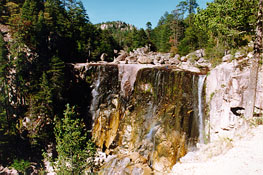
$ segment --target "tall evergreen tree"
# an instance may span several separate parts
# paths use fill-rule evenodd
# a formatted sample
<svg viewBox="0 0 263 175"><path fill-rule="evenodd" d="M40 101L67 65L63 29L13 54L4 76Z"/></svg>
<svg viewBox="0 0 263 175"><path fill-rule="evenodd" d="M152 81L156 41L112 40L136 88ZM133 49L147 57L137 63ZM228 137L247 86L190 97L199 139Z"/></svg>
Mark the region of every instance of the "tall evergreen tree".
<svg viewBox="0 0 263 175"><path fill-rule="evenodd" d="M195 11L198 6L197 2L195 1L197 0L187 0L188 8L189 15L195 13Z"/></svg>
<svg viewBox="0 0 263 175"><path fill-rule="evenodd" d="M10 106L9 91L9 74L10 68L9 70L8 50L7 50L5 41L4 41L2 33L0 31L0 160L1 164L9 163L8 158L10 161L13 152L15 152L16 151L12 150L14 148L13 143L12 141L16 133L16 124L13 118L13 112L11 104Z"/></svg>
<svg viewBox="0 0 263 175"><path fill-rule="evenodd" d="M11 116L9 115L8 114L8 105L9 101L8 96L8 71L9 73L8 66L8 60L7 55L8 53L6 48L6 44L4 41L2 33L0 31L0 93L0 107L1 129L2 130L6 129L8 130L10 129L6 128L6 125ZM3 130L2 132L4 132Z"/></svg>
<svg viewBox="0 0 263 175"><path fill-rule="evenodd" d="M78 119L74 109L74 107L70 107L68 103L64 112L64 118L60 121L56 121L55 134L57 143L56 148L58 153L57 164L57 174L82 174L84 169L88 166L86 162L87 158L93 156L95 152L94 146L92 146L91 142L88 142L87 137L87 132L85 132L84 125L82 120Z"/></svg>

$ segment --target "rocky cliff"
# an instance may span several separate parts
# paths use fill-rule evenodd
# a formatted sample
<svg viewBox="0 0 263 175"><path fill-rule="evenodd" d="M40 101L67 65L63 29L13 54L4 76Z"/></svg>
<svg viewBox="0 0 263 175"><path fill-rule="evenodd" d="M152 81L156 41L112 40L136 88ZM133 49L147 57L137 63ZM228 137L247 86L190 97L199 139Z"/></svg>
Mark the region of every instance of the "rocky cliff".
<svg viewBox="0 0 263 175"><path fill-rule="evenodd" d="M134 171L143 172L159 171L163 172L169 170L180 158L186 154L189 145L194 145L199 139L200 131L199 110L203 110L198 101L198 95L203 91L198 89L202 88L198 83L200 79L204 80L204 76L199 75L196 73L182 70L170 65L162 66L134 64L88 64L74 64L75 74L76 76L88 82L92 88L91 94L92 98L88 111L92 119L92 136L96 144L102 152L106 153L109 157L102 171L107 174L126 172L130 174ZM121 164L120 168L116 168L117 164Z"/></svg>
<svg viewBox="0 0 263 175"><path fill-rule="evenodd" d="M227 55L223 58L221 64L213 69L206 61L202 61L204 53L197 51L185 57L173 58L169 55L158 54L138 49L132 53L123 53L112 63L85 63L72 65L77 79L85 81L91 101L87 103L87 116L92 117L91 129L92 137L98 147L103 158L97 159L98 163L103 165L100 174L117 174L126 173L130 174L166 173L190 150L195 149L196 143L202 144L222 138L233 138L240 128L248 124L262 114L263 104L263 91L262 76L258 77L255 111L255 118L246 120L243 116L247 103L246 98L249 94L248 87L251 66L252 52L238 52L234 55ZM170 61L177 60L175 65ZM259 75L263 74L261 67Z"/></svg>
<svg viewBox="0 0 263 175"><path fill-rule="evenodd" d="M233 137L234 133L241 127L244 125L244 120L243 114L247 105L247 98L249 95L248 87L250 74L251 65L251 61L253 58L252 52L246 54L242 54L238 52L234 55L228 55L223 58L223 63L211 70L207 77L206 86L206 98L207 106L206 110L210 120L206 124L208 133L213 141L221 137L227 136L228 137ZM260 67L257 85L255 111L254 117L262 115L263 107L263 95L262 70L262 66Z"/></svg>

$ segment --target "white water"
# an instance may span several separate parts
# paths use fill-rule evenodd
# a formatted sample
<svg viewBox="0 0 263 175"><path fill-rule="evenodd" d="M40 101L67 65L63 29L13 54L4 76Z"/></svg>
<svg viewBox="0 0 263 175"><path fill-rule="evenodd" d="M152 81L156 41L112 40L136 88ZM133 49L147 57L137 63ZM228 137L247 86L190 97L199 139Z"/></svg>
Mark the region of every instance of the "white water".
<svg viewBox="0 0 263 175"><path fill-rule="evenodd" d="M97 114L99 111L98 112L99 108L99 95L100 97L99 89L101 81L101 72L99 69L98 73L98 77L97 80L93 83L92 88L93 86L93 89L91 93L92 93L92 100L90 108L90 112L92 116L92 119L94 122L97 117Z"/></svg>
<svg viewBox="0 0 263 175"><path fill-rule="evenodd" d="M148 140L151 141L153 144L152 150L151 154L149 158L149 164L151 168L153 164L153 160L155 149L156 144L155 141L155 135L159 128L159 124L154 124L151 128L149 132L146 136L146 139L150 139Z"/></svg>
<svg viewBox="0 0 263 175"><path fill-rule="evenodd" d="M155 134L159 128L159 124L153 124L149 132L146 136L147 139L152 140L154 138Z"/></svg>
<svg viewBox="0 0 263 175"><path fill-rule="evenodd" d="M198 109L199 125L199 141L202 145L204 142L204 136L203 132L204 132L203 120L203 116L202 103L203 103L202 100L202 94L204 83L206 76L207 75L199 75L198 82Z"/></svg>

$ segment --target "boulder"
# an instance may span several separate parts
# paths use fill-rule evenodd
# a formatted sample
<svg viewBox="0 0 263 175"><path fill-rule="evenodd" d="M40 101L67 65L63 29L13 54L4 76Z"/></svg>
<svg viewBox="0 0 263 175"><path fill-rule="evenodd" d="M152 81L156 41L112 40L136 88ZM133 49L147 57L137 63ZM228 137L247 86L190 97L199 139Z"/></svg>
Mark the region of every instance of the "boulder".
<svg viewBox="0 0 263 175"><path fill-rule="evenodd" d="M144 46L146 47L138 48L135 50L134 49L134 54L139 55L144 55L148 53L149 53L149 47L148 46Z"/></svg>
<svg viewBox="0 0 263 175"><path fill-rule="evenodd" d="M180 61L176 58L172 58L169 60L170 64L174 65L172 64L176 65L180 64Z"/></svg>
<svg viewBox="0 0 263 175"><path fill-rule="evenodd" d="M161 57L160 56L159 64L164 64L165 63L165 59Z"/></svg>
<svg viewBox="0 0 263 175"><path fill-rule="evenodd" d="M137 58L134 56L129 56L124 59L130 64L133 63L135 63L137 62Z"/></svg>
<svg viewBox="0 0 263 175"><path fill-rule="evenodd" d="M100 56L101 61L105 61L105 59L107 56L107 54L106 53L102 53L101 58Z"/></svg>
<svg viewBox="0 0 263 175"><path fill-rule="evenodd" d="M231 60L233 57L231 54L227 54L229 55L225 55L222 59L223 62L227 62Z"/></svg>
<svg viewBox="0 0 263 175"><path fill-rule="evenodd" d="M201 50L196 50L195 53L196 57L201 58L205 56L205 52L204 49L199 49Z"/></svg>
<svg viewBox="0 0 263 175"><path fill-rule="evenodd" d="M200 73L200 71L197 67L193 66L190 62L182 62L184 63L180 64L180 68L184 70L186 70L192 72Z"/></svg>
<svg viewBox="0 0 263 175"><path fill-rule="evenodd" d="M241 59L245 57L245 53L241 52L243 51L239 51L235 53L235 58L237 59Z"/></svg>
<svg viewBox="0 0 263 175"><path fill-rule="evenodd" d="M247 59L252 59L254 56L253 52L249 52L247 56L249 58Z"/></svg>
<svg viewBox="0 0 263 175"><path fill-rule="evenodd" d="M164 60L165 64L171 64L169 60L165 60L165 62Z"/></svg>
<svg viewBox="0 0 263 175"><path fill-rule="evenodd" d="M156 59L154 59L153 62L154 65L160 65L159 61Z"/></svg>
<svg viewBox="0 0 263 175"><path fill-rule="evenodd" d="M244 63L235 59L232 61L224 62L219 65L210 71L210 73L207 77L206 82L206 100L209 106L209 111L210 119L209 124L211 128L210 133L211 133L210 138L212 141L225 136L225 133L229 135L234 134L237 130L242 128L243 119L235 115L231 110L231 108L236 107L241 107L245 108L248 104L247 98L249 95L249 83L251 64L245 64L248 57L252 56L250 53L245 60L244 58ZM256 95L256 102L255 107L263 109L263 104L262 100L263 98L263 90L262 92L263 85L263 81L262 76L258 76L258 81ZM262 69L260 69L259 75L262 75ZM235 55L242 55L240 52ZM243 67L240 69L241 65Z"/></svg>
<svg viewBox="0 0 263 175"><path fill-rule="evenodd" d="M182 62L186 62L187 61L187 57L185 56L181 57L180 59Z"/></svg>
<svg viewBox="0 0 263 175"><path fill-rule="evenodd" d="M139 56L138 59L138 63L143 64L152 64L153 62L153 60L146 56Z"/></svg>
<svg viewBox="0 0 263 175"><path fill-rule="evenodd" d="M129 55L125 52L121 52L121 53L115 60L114 58L114 62L117 61L125 61L125 58Z"/></svg>
<svg viewBox="0 0 263 175"><path fill-rule="evenodd" d="M12 168L13 169L10 169L6 167L0 166L0 174L16 175L18 174L18 171Z"/></svg>
<svg viewBox="0 0 263 175"><path fill-rule="evenodd" d="M157 55L155 58L155 60L160 61L161 60L161 56Z"/></svg>
<svg viewBox="0 0 263 175"><path fill-rule="evenodd" d="M203 57L201 58L196 62L199 63L205 63L206 61Z"/></svg>
<svg viewBox="0 0 263 175"><path fill-rule="evenodd" d="M180 59L180 55L178 54L177 54L174 56L174 60L175 59L179 60Z"/></svg>

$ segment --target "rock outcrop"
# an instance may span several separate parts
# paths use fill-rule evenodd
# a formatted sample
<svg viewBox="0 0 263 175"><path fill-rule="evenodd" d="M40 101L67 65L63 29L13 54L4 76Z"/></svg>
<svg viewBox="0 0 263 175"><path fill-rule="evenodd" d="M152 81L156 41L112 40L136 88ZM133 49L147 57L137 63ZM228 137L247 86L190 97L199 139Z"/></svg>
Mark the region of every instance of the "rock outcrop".
<svg viewBox="0 0 263 175"><path fill-rule="evenodd" d="M199 50L184 57L177 55L173 57L169 54L150 52L147 47L138 49L129 53L122 51L113 63L87 63L74 65L75 76L90 85L91 89L90 95L92 99L88 108L90 117L92 117L92 136L96 144L107 155L100 173L113 174L141 174L159 172L167 173L176 162L187 153L189 145L193 146L198 142L202 144L224 137L231 138L239 128L244 125L243 113L247 104L249 76L253 54L241 51L233 55L226 55L223 59L221 64L212 69L211 64L204 58L205 54L203 50ZM259 75L255 110L257 115L261 115L263 111L263 78ZM202 91L203 83L207 89ZM206 100L206 106L201 105ZM263 73L262 66L259 73Z"/></svg>
<svg viewBox="0 0 263 175"><path fill-rule="evenodd" d="M88 64L74 64L76 76L84 80L89 80L92 88L91 94L92 98L89 108L89 113L93 119L92 130L92 136L97 146L108 155L117 155L113 158L106 161L101 171L107 174L112 174L125 173L131 174L134 172L141 174L147 171L159 171L164 172L169 170L180 158L186 154L188 144L194 143L198 140L199 134L197 117L194 113L199 112L195 109L197 97L196 95L197 82L199 75L194 72L185 71L174 66L158 66L151 64Z"/></svg>
<svg viewBox="0 0 263 175"><path fill-rule="evenodd" d="M115 57L113 62L108 64L150 64L159 66L164 65L175 65L180 69L193 72L205 74L206 72L212 68L211 64L204 58L205 54L204 50L202 49L196 51L191 53L186 56L180 57L180 55L178 54L172 57L170 53L164 53L154 52L150 51L148 46L147 46L140 48L136 49L129 53L123 50L119 51L119 55L116 59ZM104 56L103 54L102 57Z"/></svg>
<svg viewBox="0 0 263 175"><path fill-rule="evenodd" d="M251 62L252 57L253 53L243 54L239 52L234 55L236 56L228 55L223 58L224 62L211 70L207 77L206 86L206 96L208 116L210 116L210 120L206 122L206 126L211 126L207 130L210 134L211 139L214 140L224 136L231 137L235 131L244 125L242 117L244 115L237 115L233 113L233 109L244 109L239 111L240 114L244 112L246 106L247 106L248 86L250 74ZM257 90L256 94L255 115L261 115L263 108L263 82L262 76L259 76ZM259 72L259 75L262 75L262 65Z"/></svg>

